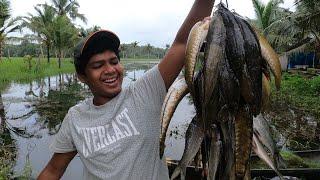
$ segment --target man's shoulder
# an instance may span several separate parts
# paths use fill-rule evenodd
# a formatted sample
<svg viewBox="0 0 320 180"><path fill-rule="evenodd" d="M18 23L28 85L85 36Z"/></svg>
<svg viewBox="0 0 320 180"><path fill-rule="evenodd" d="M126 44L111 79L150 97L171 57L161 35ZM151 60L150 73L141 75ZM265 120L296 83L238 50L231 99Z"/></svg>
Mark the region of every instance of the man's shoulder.
<svg viewBox="0 0 320 180"><path fill-rule="evenodd" d="M88 104L92 98L88 98L80 101L75 105L69 108L68 114L69 113L75 113L84 112L88 110L89 108L89 104Z"/></svg>

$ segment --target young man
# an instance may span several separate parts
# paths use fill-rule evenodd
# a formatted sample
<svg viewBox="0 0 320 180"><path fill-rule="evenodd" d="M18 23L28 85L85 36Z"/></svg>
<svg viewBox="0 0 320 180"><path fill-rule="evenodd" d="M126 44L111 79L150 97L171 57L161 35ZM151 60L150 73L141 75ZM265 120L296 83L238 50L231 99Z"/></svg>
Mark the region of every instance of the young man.
<svg viewBox="0 0 320 180"><path fill-rule="evenodd" d="M102 30L94 33L79 43L75 50L75 67L80 80L88 85L94 97L81 102L69 110L63 122L59 132L50 146L50 148L54 153L50 161L40 174L38 179L59 179L63 174L69 163L74 157L78 153L84 165L84 179L105 179L124 180L128 179L137 180L149 180L168 179L168 171L164 162L159 157L160 112L163 100L167 90L173 82L183 67L187 39L190 30L195 23L210 15L213 5L213 0L195 0L194 4L184 22L180 28L172 45L168 52L160 63L147 72L140 79L123 89L121 88L123 77L123 68L119 59L119 50L120 40L112 31Z"/></svg>

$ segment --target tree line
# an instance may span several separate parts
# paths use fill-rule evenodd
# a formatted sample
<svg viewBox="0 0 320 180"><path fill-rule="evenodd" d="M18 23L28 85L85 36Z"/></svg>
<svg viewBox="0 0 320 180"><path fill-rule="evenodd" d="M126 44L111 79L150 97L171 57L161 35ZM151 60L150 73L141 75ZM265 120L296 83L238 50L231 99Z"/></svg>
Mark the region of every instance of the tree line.
<svg viewBox="0 0 320 180"><path fill-rule="evenodd" d="M165 54L167 50L167 48L163 48L155 47L149 44L145 45L134 45L134 43L127 44L123 43L121 46L120 56L121 58L130 59L161 59ZM45 58L47 51L46 49L42 49L43 52L41 52L41 44L37 43L27 40L23 40L18 44L6 44L3 49L3 54L4 60L9 59L13 57L24 57L28 55L32 57L36 57ZM65 49L61 55L61 58L72 58L73 54L73 49L71 48L69 49ZM54 47L50 47L50 58L58 58L58 56L57 52Z"/></svg>

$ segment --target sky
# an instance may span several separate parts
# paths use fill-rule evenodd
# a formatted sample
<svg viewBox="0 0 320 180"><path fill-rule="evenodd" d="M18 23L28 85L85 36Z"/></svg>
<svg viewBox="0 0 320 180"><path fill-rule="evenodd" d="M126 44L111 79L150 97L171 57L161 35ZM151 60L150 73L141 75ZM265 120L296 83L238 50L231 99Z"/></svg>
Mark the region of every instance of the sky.
<svg viewBox="0 0 320 180"><path fill-rule="evenodd" d="M167 44L171 44L179 28L190 9L194 1L195 0L112 0L77 0L80 5L79 12L85 15L88 20L87 25L78 20L74 23L87 28L97 25L104 29L108 29L116 33L120 37L121 43L131 43L135 41L139 42L139 45L144 45L148 43L154 46L163 48ZM11 12L13 16L24 16L28 13L35 14L34 7L37 4L46 3L51 4L49 0L9 0L11 3ZM245 17L255 18L252 2L251 0L228 0L229 9L234 10L239 14ZM293 9L293 0L284 0L282 7ZM270 0L261 0L266 3ZM216 0L216 4L220 2ZM221 1L225 3L227 1Z"/></svg>

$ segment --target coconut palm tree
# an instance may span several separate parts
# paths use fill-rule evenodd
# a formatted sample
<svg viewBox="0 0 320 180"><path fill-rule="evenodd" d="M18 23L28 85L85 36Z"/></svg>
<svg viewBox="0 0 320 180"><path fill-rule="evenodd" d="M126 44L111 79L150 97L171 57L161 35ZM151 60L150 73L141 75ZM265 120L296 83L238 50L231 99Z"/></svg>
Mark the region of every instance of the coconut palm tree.
<svg viewBox="0 0 320 180"><path fill-rule="evenodd" d="M80 29L79 36L81 37L85 37L92 33L97 31L102 29L101 28L101 27L96 25L90 28L84 29L82 26Z"/></svg>
<svg viewBox="0 0 320 180"><path fill-rule="evenodd" d="M283 3L283 0L271 0L266 4L265 4L260 0L252 0L253 6L254 6L255 14L257 18L255 22L255 24L259 30L263 31L269 27L272 23L278 20L277 12L279 11L279 4Z"/></svg>
<svg viewBox="0 0 320 180"><path fill-rule="evenodd" d="M11 18L10 9L10 2L7 0L0 0L0 59L1 61L2 54L2 50L3 46L8 34L20 30L20 25L19 23L21 19L21 17L17 17Z"/></svg>
<svg viewBox="0 0 320 180"><path fill-rule="evenodd" d="M135 41L131 43L133 48L134 59L135 59L136 51L136 47L137 47L139 42Z"/></svg>
<svg viewBox="0 0 320 180"><path fill-rule="evenodd" d="M296 20L297 26L299 26L304 33L308 34L312 34L317 40L319 42L320 37L319 39L320 27L319 28L320 20L320 1L318 0L295 0L295 3L297 7L297 10L294 15Z"/></svg>
<svg viewBox="0 0 320 180"><path fill-rule="evenodd" d="M320 2L317 0L296 0L295 2L296 8L296 12L291 12L287 10L283 12L282 17L270 24L269 27L264 30L265 33L268 34L268 38L271 42L279 47L284 51L289 50L292 46L301 45L310 42L305 40L309 38L316 40L318 45L320 44L319 36L320 28L318 25L320 22Z"/></svg>
<svg viewBox="0 0 320 180"><path fill-rule="evenodd" d="M148 59L150 59L150 56L151 50L154 48L148 43L146 47L146 49L148 53Z"/></svg>
<svg viewBox="0 0 320 180"><path fill-rule="evenodd" d="M77 30L74 26L66 16L58 16L54 19L53 26L53 41L54 45L57 50L58 54L58 64L60 69L61 67L61 60L62 54L64 49L70 48L74 46L74 42L76 42L78 38L77 31Z"/></svg>
<svg viewBox="0 0 320 180"><path fill-rule="evenodd" d="M122 58L126 58L127 56L127 51L129 50L129 46L126 44L121 44L120 47L120 53L122 54Z"/></svg>
<svg viewBox="0 0 320 180"><path fill-rule="evenodd" d="M78 8L80 7L79 3L75 0L51 0L52 4L53 4L52 6L57 14L60 16L67 16L73 20L77 19L78 18L85 23L87 22L87 20L84 15L85 14L81 14L78 12Z"/></svg>
<svg viewBox="0 0 320 180"><path fill-rule="evenodd" d="M38 5L33 8L35 9L37 14L33 15L29 13L28 16L24 17L24 21L23 25L30 29L32 31L37 34L38 38L37 39L41 41L41 43L45 44L47 51L47 61L49 64L50 60L50 49L52 45L53 35L53 22L55 17L55 13L54 8L46 4L42 6Z"/></svg>

